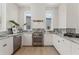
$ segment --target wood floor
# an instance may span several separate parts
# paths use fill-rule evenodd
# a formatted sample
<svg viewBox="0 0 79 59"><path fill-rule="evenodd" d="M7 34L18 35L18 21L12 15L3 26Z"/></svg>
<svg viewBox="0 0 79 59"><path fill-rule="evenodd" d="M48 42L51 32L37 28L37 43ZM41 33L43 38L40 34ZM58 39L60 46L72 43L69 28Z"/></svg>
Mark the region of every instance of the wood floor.
<svg viewBox="0 0 79 59"><path fill-rule="evenodd" d="M14 55L58 55L58 54L57 50L53 47L23 47L17 51Z"/></svg>

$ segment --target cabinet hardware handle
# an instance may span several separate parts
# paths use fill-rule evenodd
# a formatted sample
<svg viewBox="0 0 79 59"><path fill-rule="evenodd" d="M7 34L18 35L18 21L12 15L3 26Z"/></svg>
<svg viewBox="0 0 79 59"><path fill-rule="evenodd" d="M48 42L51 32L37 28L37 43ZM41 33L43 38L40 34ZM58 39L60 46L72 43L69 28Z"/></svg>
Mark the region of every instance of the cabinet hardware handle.
<svg viewBox="0 0 79 59"><path fill-rule="evenodd" d="M58 44L60 42L58 39Z"/></svg>
<svg viewBox="0 0 79 59"><path fill-rule="evenodd" d="M7 44L4 44L3 47L7 46Z"/></svg>

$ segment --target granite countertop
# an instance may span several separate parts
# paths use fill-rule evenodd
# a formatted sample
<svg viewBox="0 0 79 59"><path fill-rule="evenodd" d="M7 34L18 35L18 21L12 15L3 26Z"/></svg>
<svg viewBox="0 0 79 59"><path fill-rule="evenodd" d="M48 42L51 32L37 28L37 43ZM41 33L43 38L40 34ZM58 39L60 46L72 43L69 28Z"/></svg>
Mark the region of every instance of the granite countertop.
<svg viewBox="0 0 79 59"><path fill-rule="evenodd" d="M55 34L61 37L73 42L77 44L79 44L79 38L73 37L68 37L63 35L65 34L59 33L54 33L56 32L52 33Z"/></svg>

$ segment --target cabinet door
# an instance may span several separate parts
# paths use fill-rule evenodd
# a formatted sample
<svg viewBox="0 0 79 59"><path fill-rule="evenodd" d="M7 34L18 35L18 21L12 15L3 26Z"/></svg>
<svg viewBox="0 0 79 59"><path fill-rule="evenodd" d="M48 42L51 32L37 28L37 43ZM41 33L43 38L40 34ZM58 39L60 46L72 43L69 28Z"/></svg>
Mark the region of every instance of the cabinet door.
<svg viewBox="0 0 79 59"><path fill-rule="evenodd" d="M57 35L53 34L53 44L55 47L56 43L56 36Z"/></svg>
<svg viewBox="0 0 79 59"><path fill-rule="evenodd" d="M59 53L63 55L64 53L64 55L71 54L71 42L68 40L64 38L57 35L53 35L54 40L53 38L53 44L58 51Z"/></svg>
<svg viewBox="0 0 79 59"><path fill-rule="evenodd" d="M79 55L79 44L77 44L73 42L72 43L72 55Z"/></svg>
<svg viewBox="0 0 79 59"><path fill-rule="evenodd" d="M13 38L14 44L14 52L19 48L21 47L21 36L18 35L14 36L14 40Z"/></svg>
<svg viewBox="0 0 79 59"><path fill-rule="evenodd" d="M30 33L25 33L23 34L22 45L26 45L29 46L27 45L32 45L32 34Z"/></svg>
<svg viewBox="0 0 79 59"><path fill-rule="evenodd" d="M7 39L8 48L7 46L8 49L8 53L11 54L13 53L13 37L10 37L8 38ZM6 40L6 39L5 38L5 40Z"/></svg>
<svg viewBox="0 0 79 59"><path fill-rule="evenodd" d="M13 38L11 37L9 38L8 38L0 40L0 55L9 55L13 53Z"/></svg>
<svg viewBox="0 0 79 59"><path fill-rule="evenodd" d="M44 34L44 45L53 45L53 34Z"/></svg>
<svg viewBox="0 0 79 59"><path fill-rule="evenodd" d="M53 44L60 54L60 52L61 48L60 50L61 44L61 38L57 35L53 35Z"/></svg>
<svg viewBox="0 0 79 59"><path fill-rule="evenodd" d="M71 41L68 40L63 38L62 41L62 54L66 55L70 55L71 53Z"/></svg>
<svg viewBox="0 0 79 59"><path fill-rule="evenodd" d="M60 54L64 53L63 52L63 45L62 47L63 43L63 41L62 43L63 38L57 35L56 38L57 36L57 49Z"/></svg>

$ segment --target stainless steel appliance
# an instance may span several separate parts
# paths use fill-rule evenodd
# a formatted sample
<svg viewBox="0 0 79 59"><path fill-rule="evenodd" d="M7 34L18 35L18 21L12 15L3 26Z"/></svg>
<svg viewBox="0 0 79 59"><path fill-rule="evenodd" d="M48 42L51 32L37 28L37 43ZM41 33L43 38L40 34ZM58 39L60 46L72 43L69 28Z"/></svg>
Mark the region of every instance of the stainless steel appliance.
<svg viewBox="0 0 79 59"><path fill-rule="evenodd" d="M40 28L39 30L35 30L32 34L32 45L35 46L43 46L44 44L44 40L43 42L44 35L42 34L44 34L42 30Z"/></svg>
<svg viewBox="0 0 79 59"><path fill-rule="evenodd" d="M21 43L22 37L19 35L15 35L13 38L13 51L15 52L21 47Z"/></svg>

